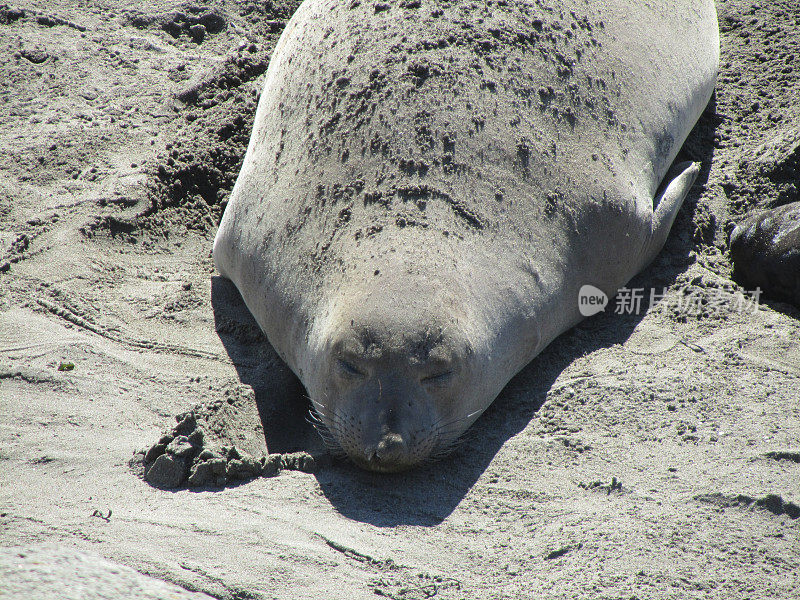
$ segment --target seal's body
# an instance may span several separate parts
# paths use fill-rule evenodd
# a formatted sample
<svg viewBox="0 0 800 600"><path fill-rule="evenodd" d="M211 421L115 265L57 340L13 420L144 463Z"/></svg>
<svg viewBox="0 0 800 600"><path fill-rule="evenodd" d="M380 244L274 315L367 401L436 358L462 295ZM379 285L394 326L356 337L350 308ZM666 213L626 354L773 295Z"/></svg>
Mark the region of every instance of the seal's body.
<svg viewBox="0 0 800 600"><path fill-rule="evenodd" d="M331 443L364 467L397 471L443 451L487 408L507 382L555 337L579 321L578 290L588 283L612 295L651 260L662 247L673 220L696 175L697 167L688 163L659 189L668 167L711 96L717 71L719 48L716 14L712 1L548 0L487 5L468 2L359 3L348 0L306 0L289 22L272 57L246 157L215 240L214 260L221 273L233 281L274 347L304 383Z"/></svg>

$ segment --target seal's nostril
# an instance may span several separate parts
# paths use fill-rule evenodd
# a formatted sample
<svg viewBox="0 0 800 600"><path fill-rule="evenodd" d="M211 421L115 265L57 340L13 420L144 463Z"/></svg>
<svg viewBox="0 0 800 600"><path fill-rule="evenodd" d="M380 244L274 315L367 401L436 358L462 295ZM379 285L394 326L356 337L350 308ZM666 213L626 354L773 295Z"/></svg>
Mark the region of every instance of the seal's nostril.
<svg viewBox="0 0 800 600"><path fill-rule="evenodd" d="M407 453L407 445L402 436L396 433L387 433L378 441L377 445L366 448L364 452L364 457L368 463L377 467L389 467L397 463L402 462Z"/></svg>
<svg viewBox="0 0 800 600"><path fill-rule="evenodd" d="M402 457L405 451L406 445L402 437L396 433L387 433L380 441L377 446L375 453L378 459L385 461L392 461Z"/></svg>

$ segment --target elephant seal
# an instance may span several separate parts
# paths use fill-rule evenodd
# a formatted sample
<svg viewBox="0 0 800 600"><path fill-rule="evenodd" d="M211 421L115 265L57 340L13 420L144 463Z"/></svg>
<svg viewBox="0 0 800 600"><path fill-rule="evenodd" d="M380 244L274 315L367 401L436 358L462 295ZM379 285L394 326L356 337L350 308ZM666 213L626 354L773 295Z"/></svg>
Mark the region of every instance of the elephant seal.
<svg viewBox="0 0 800 600"><path fill-rule="evenodd" d="M759 287L770 297L791 303L800 308L800 202L794 202L771 209L758 210L744 218L730 233L730 253L734 268L733 276L743 284L752 288Z"/></svg>
<svg viewBox="0 0 800 600"><path fill-rule="evenodd" d="M608 1L545 0L496 3L420 0L391 3L350 0L306 0L288 23L272 56L246 156L214 242L213 257L219 272L233 281L274 347L306 386L322 431L330 446L366 469L397 472L444 453L496 397L509 380L553 339L579 321L578 291L585 283L612 295L656 256L699 169L686 162L672 180L661 181L713 92L719 59L718 25L711 0Z"/></svg>

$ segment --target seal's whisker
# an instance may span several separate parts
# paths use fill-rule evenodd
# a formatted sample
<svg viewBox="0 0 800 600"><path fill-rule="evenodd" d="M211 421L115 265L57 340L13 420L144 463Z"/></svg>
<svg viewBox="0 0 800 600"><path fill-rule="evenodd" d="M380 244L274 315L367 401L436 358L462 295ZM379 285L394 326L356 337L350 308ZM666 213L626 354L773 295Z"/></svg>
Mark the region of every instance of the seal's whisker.
<svg viewBox="0 0 800 600"><path fill-rule="evenodd" d="M441 444L431 455L436 459L439 459L453 452L458 448L468 443L474 439L476 434L474 429L471 428L466 431Z"/></svg>
<svg viewBox="0 0 800 600"><path fill-rule="evenodd" d="M449 454L466 442L474 438L476 429L470 427L462 431L462 426L465 421L472 420L479 411L477 411L464 416L460 417L441 424L436 427L436 436L438 439L438 443L435 449L431 454L432 459L439 459Z"/></svg>
<svg viewBox="0 0 800 600"><path fill-rule="evenodd" d="M346 453L336 439L330 436L323 435L318 429L318 434L319 434L328 452L332 455L336 457L341 457L346 455Z"/></svg>
<svg viewBox="0 0 800 600"><path fill-rule="evenodd" d="M434 429L441 434L449 433L459 428L461 424L470 417L460 417L442 423L435 426L431 428Z"/></svg>
<svg viewBox="0 0 800 600"><path fill-rule="evenodd" d="M342 434L342 430L348 426L338 415L332 414L326 410L321 402L308 396L303 396L310 402L312 406L308 413L306 419L315 429L325 445L329 453L337 457L344 457L346 453L340 441Z"/></svg>
<svg viewBox="0 0 800 600"><path fill-rule="evenodd" d="M312 425L323 438L332 438L332 435L325 424L320 420L318 416L310 413L306 417L305 421Z"/></svg>
<svg viewBox="0 0 800 600"><path fill-rule="evenodd" d="M314 422L319 424L324 425L323 418L326 417L330 419L332 416L322 411L317 410L312 408L308 413L309 418L313 419Z"/></svg>

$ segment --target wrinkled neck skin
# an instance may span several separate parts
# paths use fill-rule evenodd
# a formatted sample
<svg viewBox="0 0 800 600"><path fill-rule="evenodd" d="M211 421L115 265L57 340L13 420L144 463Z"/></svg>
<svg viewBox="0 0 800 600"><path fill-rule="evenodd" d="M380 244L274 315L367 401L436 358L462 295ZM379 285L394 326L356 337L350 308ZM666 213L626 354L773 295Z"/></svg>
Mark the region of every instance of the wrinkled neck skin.
<svg viewBox="0 0 800 600"><path fill-rule="evenodd" d="M564 326L552 316L560 313L548 288L558 286L501 251L490 257L468 243L440 247L438 253L423 244L387 244L387 239L364 243L351 268L325 287L331 292L322 298L323 304L312 309L304 343L297 343L296 368L311 397L322 433L331 448L369 470L399 471L445 453L496 397L511 377L533 358ZM397 247L398 251L385 252L387 246Z"/></svg>

